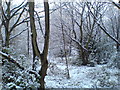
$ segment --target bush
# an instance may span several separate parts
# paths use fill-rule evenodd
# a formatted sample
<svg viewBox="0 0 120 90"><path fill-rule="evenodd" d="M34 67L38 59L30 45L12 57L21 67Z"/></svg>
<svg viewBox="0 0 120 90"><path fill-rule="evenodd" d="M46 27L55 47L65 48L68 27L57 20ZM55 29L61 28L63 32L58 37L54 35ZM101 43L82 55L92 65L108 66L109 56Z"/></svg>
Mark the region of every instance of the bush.
<svg viewBox="0 0 120 90"><path fill-rule="evenodd" d="M7 62L7 60L5 60L5 62L2 68L3 68L2 72L3 70L3 76L2 74L3 78L2 77L3 81L3 87L5 90L10 89L14 90L12 89L18 89L19 88L23 89L30 88L28 89L36 88L40 86L37 80L33 74L29 74L28 72L24 70L20 70L17 66L14 65L14 63Z"/></svg>

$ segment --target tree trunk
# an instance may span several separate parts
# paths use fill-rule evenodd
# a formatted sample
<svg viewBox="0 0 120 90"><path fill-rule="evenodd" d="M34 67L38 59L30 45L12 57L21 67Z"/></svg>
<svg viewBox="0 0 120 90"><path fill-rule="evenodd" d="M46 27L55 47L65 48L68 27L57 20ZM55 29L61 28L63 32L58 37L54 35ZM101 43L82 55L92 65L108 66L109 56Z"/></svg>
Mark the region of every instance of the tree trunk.
<svg viewBox="0 0 120 90"><path fill-rule="evenodd" d="M71 78L70 77L68 65L68 59L66 49L67 51L66 46L66 42L65 37L64 28L62 20L62 8L61 8L60 9L60 13L61 21L61 26L63 39L63 47L64 53L66 64L67 75L67 79ZM60 4L60 8L61 7L61 3Z"/></svg>
<svg viewBox="0 0 120 90"><path fill-rule="evenodd" d="M42 66L40 72L39 70L40 77L41 75L40 81L41 87L39 88L42 88L44 90L45 88L44 83L45 83L44 79L47 74L48 64L47 55L48 57L49 40L50 28L49 15L49 7L48 0L44 0L44 4L45 16L45 37L44 46L43 53L41 55L41 64Z"/></svg>
<svg viewBox="0 0 120 90"><path fill-rule="evenodd" d="M117 39L120 43L120 14L118 17L118 24L117 27L118 25L117 32ZM120 46L117 42L117 46L116 44L117 48L117 52L120 52ZM120 12L118 13L119 15L120 13Z"/></svg>
<svg viewBox="0 0 120 90"><path fill-rule="evenodd" d="M29 43L29 37L30 39L29 34L29 23L27 21L27 29L28 27L27 34L28 34L27 37L27 47L28 57L29 55L29 49L30 51L29 45L30 41Z"/></svg>
<svg viewBox="0 0 120 90"><path fill-rule="evenodd" d="M83 59L82 60L82 65L86 65L90 62L88 60L89 55L88 51L84 50L82 47L78 46L79 48L77 49L81 50L79 52L79 58Z"/></svg>
<svg viewBox="0 0 120 90"><path fill-rule="evenodd" d="M45 80L44 82L45 77L47 74L48 65L48 61L46 57L42 54L41 55L41 61L42 59L41 66L41 70L39 71L40 77L41 75L40 82L40 86L41 84L40 88L44 90L45 88L44 83L45 85Z"/></svg>
<svg viewBox="0 0 120 90"><path fill-rule="evenodd" d="M37 35L35 23L34 14L34 0L33 2L29 2L29 7L30 21L31 35L31 40L33 52L33 66L32 65L34 71L35 69L34 66L35 67L34 63L36 55L37 56L41 59L40 53L37 42Z"/></svg>
<svg viewBox="0 0 120 90"><path fill-rule="evenodd" d="M9 48L10 40L9 41L10 35L11 34L7 31L5 38L5 47Z"/></svg>
<svg viewBox="0 0 120 90"><path fill-rule="evenodd" d="M83 51L82 56L82 62L83 60L82 65L86 65L90 62L88 61L89 55L87 51Z"/></svg>
<svg viewBox="0 0 120 90"><path fill-rule="evenodd" d="M39 83L40 81L40 89L44 90L45 88L44 83L46 82L44 80L46 75L48 66L48 62L47 58L49 45L49 35L50 31L49 18L49 6L48 1L45 0L44 2L45 16L45 35L44 48L42 53L40 53L37 42L37 34L35 26L34 14L34 0L33 1L33 2L29 2L29 7L30 19L31 33L32 33L31 37L32 41L33 55L33 62L34 64L35 57L38 56L40 58L41 62L41 68L39 72L39 73L41 77ZM34 69L34 65L33 63L33 67Z"/></svg>
<svg viewBox="0 0 120 90"><path fill-rule="evenodd" d="M5 24L5 47L9 48L10 40L9 41L10 35L9 26L10 28L9 24L10 26L10 20L9 19L5 19L6 23ZM7 5L7 11L6 9L7 12L6 13L8 18L10 18L10 8L11 2L8 2ZM7 53L7 52L6 51L6 53Z"/></svg>

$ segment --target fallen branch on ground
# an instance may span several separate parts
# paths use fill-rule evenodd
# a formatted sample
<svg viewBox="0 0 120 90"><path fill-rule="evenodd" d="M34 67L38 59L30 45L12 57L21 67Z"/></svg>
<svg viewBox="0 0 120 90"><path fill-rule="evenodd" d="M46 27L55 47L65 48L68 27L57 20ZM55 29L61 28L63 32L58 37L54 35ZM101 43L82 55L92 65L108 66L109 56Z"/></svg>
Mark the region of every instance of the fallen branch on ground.
<svg viewBox="0 0 120 90"><path fill-rule="evenodd" d="M7 54L2 52L3 51L0 51L0 55L1 55L6 58L9 62L13 63L18 67L23 70L25 70L25 68L18 63L14 58ZM36 78L39 78L41 76L35 71L31 70L27 70L28 73L33 74L34 74Z"/></svg>

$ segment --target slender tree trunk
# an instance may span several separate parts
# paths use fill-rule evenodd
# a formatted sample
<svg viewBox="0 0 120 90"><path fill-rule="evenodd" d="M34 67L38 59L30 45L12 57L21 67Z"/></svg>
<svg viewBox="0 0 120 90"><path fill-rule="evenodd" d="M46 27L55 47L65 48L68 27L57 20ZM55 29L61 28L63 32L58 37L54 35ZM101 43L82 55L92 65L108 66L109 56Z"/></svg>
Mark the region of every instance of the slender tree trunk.
<svg viewBox="0 0 120 90"><path fill-rule="evenodd" d="M63 41L63 48L65 57L66 65L67 75L67 79L71 78L70 77L68 64L68 59L66 49L66 45L64 32L63 24L61 22L62 29Z"/></svg>
<svg viewBox="0 0 120 90"><path fill-rule="evenodd" d="M117 30L117 39L120 43L120 15L118 17L118 24L117 27L118 25ZM117 46L116 44L117 48L117 52L120 52L120 46L117 42ZM118 14L120 14L120 13L119 11Z"/></svg>
<svg viewBox="0 0 120 90"><path fill-rule="evenodd" d="M1 31L2 25L1 14L3 13L1 11L2 1L0 1L0 50L2 50L2 44L3 40ZM1 55L0 58L1 59L2 59Z"/></svg>
<svg viewBox="0 0 120 90"><path fill-rule="evenodd" d="M28 27L27 34L28 34L27 37L27 47L28 57L29 55L29 49L30 51L29 45L30 41L29 43L29 37L30 39L29 34L29 25L27 21L27 29Z"/></svg>
<svg viewBox="0 0 120 90"><path fill-rule="evenodd" d="M3 42L2 33L1 33L1 28L2 28L2 21L1 21L1 11L0 11L0 50L2 50L2 42ZM0 10L2 9L0 8ZM0 5L1 6L1 4ZM1 2L0 2L1 3Z"/></svg>
<svg viewBox="0 0 120 90"><path fill-rule="evenodd" d="M34 69L35 65L34 66L35 57L37 56L41 59L40 53L37 42L37 35L35 23L34 15L34 0L33 1L33 2L29 2L29 7L30 21L31 35L31 40L33 52L33 66L32 66L34 71L35 67Z"/></svg>
<svg viewBox="0 0 120 90"><path fill-rule="evenodd" d="M75 28L74 15L74 11L72 7L71 13L72 13L71 19L72 29L71 31L70 29L70 33L71 37L73 33L76 40L76 37ZM69 56L73 55L72 54L72 40L70 38L70 47L69 45L70 51ZM73 7L73 2L72 1L72 5Z"/></svg>
<svg viewBox="0 0 120 90"><path fill-rule="evenodd" d="M67 75L67 79L71 78L70 77L68 64L68 61L66 49L66 43L65 38L64 29L62 21L62 8L61 8L60 9L60 13L61 21L61 26L63 39L63 48L65 56L66 65ZM61 7L61 3L60 4L60 8Z"/></svg>
<svg viewBox="0 0 120 90"><path fill-rule="evenodd" d="M0 30L0 50L2 50L2 40L3 42L1 31L1 27Z"/></svg>

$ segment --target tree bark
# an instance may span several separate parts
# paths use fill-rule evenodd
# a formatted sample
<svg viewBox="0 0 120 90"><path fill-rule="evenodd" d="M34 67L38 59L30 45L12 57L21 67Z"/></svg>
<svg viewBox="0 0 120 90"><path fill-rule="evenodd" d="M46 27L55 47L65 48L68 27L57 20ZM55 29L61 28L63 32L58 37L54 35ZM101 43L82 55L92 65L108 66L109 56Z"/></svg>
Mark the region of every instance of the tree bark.
<svg viewBox="0 0 120 90"><path fill-rule="evenodd" d="M48 0L44 0L44 4L45 16L45 36L44 47L43 51L41 55L41 64L42 66L40 71L39 72L39 73L41 77L40 81L41 85L40 89L41 88L44 90L45 88L44 83L45 83L44 79L47 74L48 62L47 58L48 54L49 42L50 26L49 15L49 7Z"/></svg>
<svg viewBox="0 0 120 90"><path fill-rule="evenodd" d="M32 65L33 69L34 71L35 69L35 64L34 66L35 57L37 56L41 59L40 53L37 42L37 35L35 23L34 14L34 0L33 2L29 2L29 7L30 21L31 35L31 40L33 52L33 67Z"/></svg>
<svg viewBox="0 0 120 90"><path fill-rule="evenodd" d="M44 2L45 16L45 38L43 51L42 54L39 50L37 42L37 34L35 24L34 15L34 0L33 1L33 2L27 2L29 3L29 7L30 21L31 33L32 33L31 37L32 41L33 55L33 62L34 64L35 57L38 56L40 58L41 62L41 68L39 72L39 74L41 77L39 83L40 81L40 89L44 90L45 88L44 83L46 82L44 81L46 74L47 76L46 72L47 74L48 62L47 57L48 53L49 43L49 35L50 31L49 16L49 6L48 1L45 0ZM34 69L34 65L33 63L33 67Z"/></svg>
<svg viewBox="0 0 120 90"><path fill-rule="evenodd" d="M117 27L118 25L117 30L117 39L120 43L120 14L118 17L118 24ZM120 52L120 44L116 43L117 45L116 44L117 50L117 52ZM120 12L118 13L119 15L120 13Z"/></svg>
<svg viewBox="0 0 120 90"><path fill-rule="evenodd" d="M9 48L10 40L9 41L10 35L9 31L8 30L5 36L5 47Z"/></svg>

